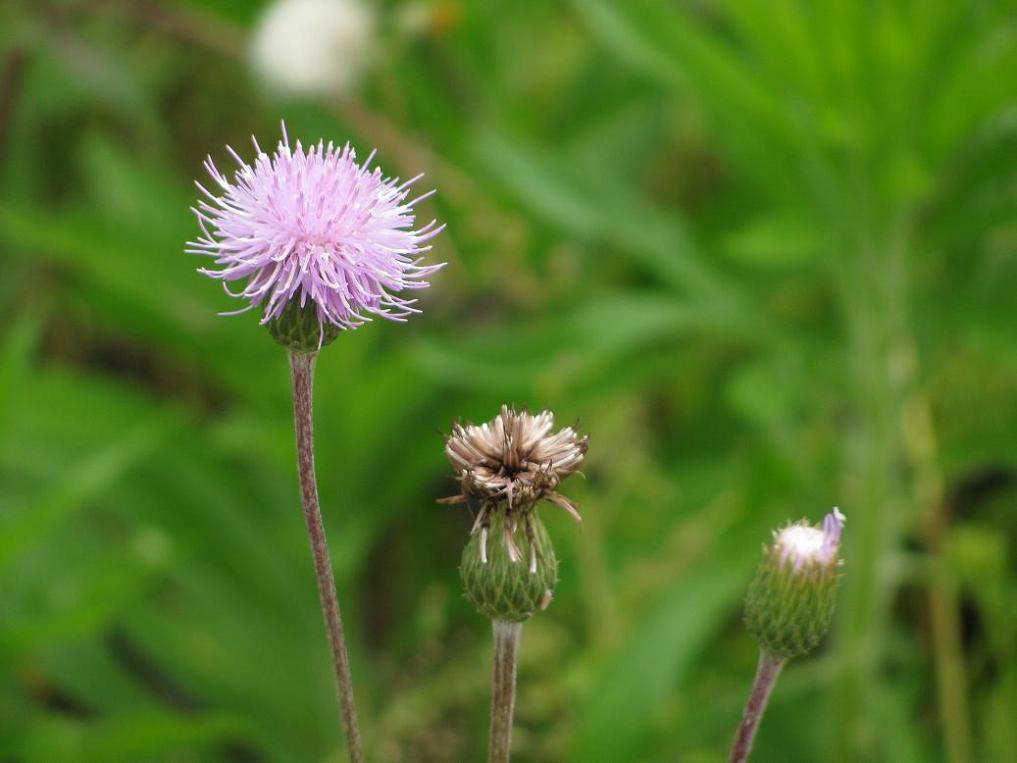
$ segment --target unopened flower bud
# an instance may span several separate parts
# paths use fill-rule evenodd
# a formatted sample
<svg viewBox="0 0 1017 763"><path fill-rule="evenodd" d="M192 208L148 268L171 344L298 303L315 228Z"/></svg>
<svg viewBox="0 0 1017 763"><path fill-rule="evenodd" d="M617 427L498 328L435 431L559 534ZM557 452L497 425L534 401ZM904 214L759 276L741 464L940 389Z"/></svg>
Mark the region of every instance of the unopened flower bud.
<svg viewBox="0 0 1017 763"><path fill-rule="evenodd" d="M535 511L528 512L524 515L496 509L489 512L484 520L488 523L472 534L462 556L460 574L467 596L480 613L495 621L511 623L524 621L549 604L557 579L557 559L548 533Z"/></svg>
<svg viewBox="0 0 1017 763"><path fill-rule="evenodd" d="M806 654L815 647L828 630L832 619L841 562L837 554L845 517L837 508L825 517L821 529L803 521L774 532L774 543L764 550L764 557L749 588L745 606L746 626L764 652L778 658L790 658Z"/></svg>

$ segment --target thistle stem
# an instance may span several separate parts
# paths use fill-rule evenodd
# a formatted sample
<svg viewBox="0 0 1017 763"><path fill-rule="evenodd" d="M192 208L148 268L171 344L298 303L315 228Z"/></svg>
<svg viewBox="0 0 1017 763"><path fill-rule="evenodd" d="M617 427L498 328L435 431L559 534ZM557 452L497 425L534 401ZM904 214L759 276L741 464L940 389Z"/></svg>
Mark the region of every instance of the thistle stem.
<svg viewBox="0 0 1017 763"><path fill-rule="evenodd" d="M518 654L522 624L493 621L494 647L490 728L489 763L508 763L510 756L511 738L515 698L516 677Z"/></svg>
<svg viewBox="0 0 1017 763"><path fill-rule="evenodd" d="M313 556L321 604L331 648L342 721L345 730L350 763L363 763L363 755L357 719L348 653L318 496L313 453L313 374L317 353L302 353L290 352L290 361L294 400L294 411L298 468L302 503Z"/></svg>
<svg viewBox="0 0 1017 763"><path fill-rule="evenodd" d="M730 755L729 763L744 763L748 759L757 729L768 702L770 696L786 660L778 658L761 651L755 678L743 714Z"/></svg>

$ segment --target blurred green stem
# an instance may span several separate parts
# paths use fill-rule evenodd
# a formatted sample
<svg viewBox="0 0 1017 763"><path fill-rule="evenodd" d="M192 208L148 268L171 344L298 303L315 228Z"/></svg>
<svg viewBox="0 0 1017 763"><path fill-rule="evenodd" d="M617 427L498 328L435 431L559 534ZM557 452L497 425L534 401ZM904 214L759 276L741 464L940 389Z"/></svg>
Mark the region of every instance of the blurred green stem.
<svg viewBox="0 0 1017 763"><path fill-rule="evenodd" d="M927 583L939 707L948 761L952 763L968 763L973 760L966 671L962 647L958 597L955 582L943 558L943 545L949 522L948 507L943 478L938 467L938 447L933 423L931 402L923 390L917 388L907 401L903 422L906 449L914 472L916 494L920 504L928 511L924 527L924 536L932 566Z"/></svg>
<svg viewBox="0 0 1017 763"><path fill-rule="evenodd" d="M882 247L867 241L852 254L838 274L849 335L849 368L858 419L850 441L846 468L849 514L853 520L845 555L847 560L840 634L843 663L836 699L837 736L833 749L845 760L883 757L879 748L883 735L874 723L885 697L879 662L882 645L886 643L890 598L897 585L888 561L899 544L907 520L917 520L915 501L928 511L933 525L939 524L943 498L928 486L941 484L931 443L931 417L926 400L919 390L917 352L908 319L907 226ZM949 615L956 607L941 575L932 575L929 582L941 717L948 759L953 763L970 761L966 693L955 618ZM928 441L917 451L913 446L913 410L922 401L920 407Z"/></svg>
<svg viewBox="0 0 1017 763"><path fill-rule="evenodd" d="M765 711L769 698L786 661L772 656L761 650L756 674L742 717L729 758L729 763L745 763L748 759L757 729L762 716Z"/></svg>
<svg viewBox="0 0 1017 763"><path fill-rule="evenodd" d="M878 703L882 696L877 661L884 634L889 595L892 586L883 563L896 544L899 522L906 506L898 479L900 455L894 413L899 401L899 391L890 370L892 350L890 337L891 312L897 309L890 294L897 290L876 269L879 260L871 246L862 248L839 273L850 343L849 372L857 419L848 441L846 503L850 524L844 556L847 560L840 631L842 671L836 695L837 740L833 747L844 761L863 751L871 757L879 735L871 726L873 715L866 711L866 703Z"/></svg>
<svg viewBox="0 0 1017 763"><path fill-rule="evenodd" d="M343 724L345 728L350 762L357 763L364 761L357 719L348 653L318 496L316 481L313 448L313 374L317 353L302 353L290 352L290 361L293 389L297 454L302 503L313 555L321 604L330 642Z"/></svg>
<svg viewBox="0 0 1017 763"><path fill-rule="evenodd" d="M28 62L28 54L26 50L20 47L14 47L7 52L0 67L0 158L6 154L7 140L16 105Z"/></svg>
<svg viewBox="0 0 1017 763"><path fill-rule="evenodd" d="M511 739L515 699L518 653L522 624L493 621L494 651L492 677L492 691L490 725L489 763L508 763L510 758Z"/></svg>

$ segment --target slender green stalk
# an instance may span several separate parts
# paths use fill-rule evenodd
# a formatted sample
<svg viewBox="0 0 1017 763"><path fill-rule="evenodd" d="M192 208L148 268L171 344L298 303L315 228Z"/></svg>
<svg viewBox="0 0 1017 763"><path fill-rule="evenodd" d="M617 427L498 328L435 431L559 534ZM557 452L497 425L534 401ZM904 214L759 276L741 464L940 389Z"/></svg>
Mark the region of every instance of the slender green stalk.
<svg viewBox="0 0 1017 763"><path fill-rule="evenodd" d="M946 509L929 400L920 386L919 359L909 319L909 227L906 221L879 247L863 244L838 275L850 342L849 364L858 417L849 452L846 504L853 508L849 574L844 579L845 597L840 635L841 673L836 700L837 738L833 746L842 761L853 760L855 756L881 757L887 752L878 748L884 736L876 726L876 714L865 707L878 707L883 702L879 658L886 631L890 594L897 584L886 562L909 522L922 522L935 571L927 580L939 705L947 761L966 763L972 759L964 661L959 642L958 606L949 576L942 572L939 559Z"/></svg>
<svg viewBox="0 0 1017 763"><path fill-rule="evenodd" d="M302 503L313 555L321 603L331 648L342 722L345 729L350 762L363 763L363 754L357 719L348 653L318 496L313 453L313 376L316 353L300 353L290 352L290 361L293 386L296 440Z"/></svg>
<svg viewBox="0 0 1017 763"><path fill-rule="evenodd" d="M970 722L968 711L966 671L960 637L959 607L955 587L937 550L928 590L931 619L940 718L943 725L944 746L948 763L970 763L973 759Z"/></svg>
<svg viewBox="0 0 1017 763"><path fill-rule="evenodd" d="M907 402L903 423L906 446L914 475L915 489L920 505L926 512L924 534L932 568L927 583L939 709L947 761L951 763L970 763L973 758L966 669L962 646L958 596L954 581L943 559L943 543L949 521L944 482L938 463L938 447L933 423L931 402L923 390L916 387Z"/></svg>
<svg viewBox="0 0 1017 763"><path fill-rule="evenodd" d="M845 468L845 504L851 508L852 526L845 555L850 559L850 574L845 576L840 635L841 672L836 693L836 740L831 749L843 762L861 754L877 757L881 736L865 703L877 703L882 699L878 659L883 644L892 582L888 577L884 561L895 546L907 507L898 473L902 457L897 424L900 401L897 380L891 372L893 311L901 309L895 298L899 287L887 262L875 245L869 242L844 258L844 266L838 274L842 305L848 332L848 371L856 418L849 438Z"/></svg>
<svg viewBox="0 0 1017 763"><path fill-rule="evenodd" d="M786 661L761 651L756 674L730 754L729 763L745 763L748 759L757 729L773 689Z"/></svg>
<svg viewBox="0 0 1017 763"><path fill-rule="evenodd" d="M492 677L492 691L490 725L489 763L509 763L515 697L518 654L522 624L493 621L494 649Z"/></svg>

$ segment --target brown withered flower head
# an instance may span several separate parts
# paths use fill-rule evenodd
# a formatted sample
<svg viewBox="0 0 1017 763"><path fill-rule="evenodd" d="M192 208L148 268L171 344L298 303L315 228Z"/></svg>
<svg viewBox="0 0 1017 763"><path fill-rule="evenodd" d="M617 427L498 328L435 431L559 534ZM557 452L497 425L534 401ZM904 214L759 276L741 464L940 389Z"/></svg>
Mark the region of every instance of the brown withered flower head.
<svg viewBox="0 0 1017 763"><path fill-rule="evenodd" d="M503 404L498 416L482 425L455 423L446 443L446 453L460 483L460 494L439 501L454 504L477 501L479 509L471 534L481 532L481 556L486 563L486 541L493 511L504 511L505 541L510 559L517 563L522 556L514 538L516 529L523 528L529 540L534 539L530 517L537 501L546 499L564 509L579 522L581 517L574 503L556 491L561 482L580 467L587 451L588 436L580 437L572 426L553 432L554 414L546 410L535 415ZM536 570L537 557L531 553L530 570Z"/></svg>

